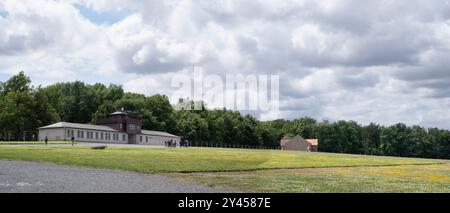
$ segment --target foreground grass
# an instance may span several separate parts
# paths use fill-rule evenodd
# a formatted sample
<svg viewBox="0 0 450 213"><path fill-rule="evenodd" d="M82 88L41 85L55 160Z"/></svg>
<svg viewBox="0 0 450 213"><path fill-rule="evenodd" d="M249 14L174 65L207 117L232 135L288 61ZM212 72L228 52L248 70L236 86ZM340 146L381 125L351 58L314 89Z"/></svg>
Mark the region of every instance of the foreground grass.
<svg viewBox="0 0 450 213"><path fill-rule="evenodd" d="M162 148L131 148L111 147L105 150L93 150L88 147L50 146L22 146L18 147L8 146L0 146L0 159L7 159L33 161L50 162L60 164L101 168L117 169L149 173L168 172L191 171L212 171L235 170L281 168L331 167L342 166L392 165L417 164L447 162L442 160L433 160L404 158L380 157L319 153L293 152L287 152L272 150L215 149L209 148L192 148L184 149Z"/></svg>
<svg viewBox="0 0 450 213"><path fill-rule="evenodd" d="M450 164L444 164L442 165L404 166L384 167L369 167L347 168L332 168L285 170L278 170L247 172L219 173L211 173L173 174L172 176L189 180L206 185L227 187L246 192L317 192L321 193L326 192L368 192L372 193L383 192L413 192L450 193Z"/></svg>
<svg viewBox="0 0 450 213"><path fill-rule="evenodd" d="M110 147L105 150L93 150L88 147L54 146L0 146L0 159L4 159L47 162L68 165L125 170L149 173L163 173L169 176L212 186L222 187L245 192L450 192L450 161L440 160L365 156L321 153L287 152L272 150L253 150L198 148L178 149L168 148L134 148ZM277 170L241 171L243 170L266 169L277 168ZM232 170L239 170L239 172L229 172ZM176 173L178 172L195 172L193 173ZM226 172L212 172L214 171L228 171Z"/></svg>

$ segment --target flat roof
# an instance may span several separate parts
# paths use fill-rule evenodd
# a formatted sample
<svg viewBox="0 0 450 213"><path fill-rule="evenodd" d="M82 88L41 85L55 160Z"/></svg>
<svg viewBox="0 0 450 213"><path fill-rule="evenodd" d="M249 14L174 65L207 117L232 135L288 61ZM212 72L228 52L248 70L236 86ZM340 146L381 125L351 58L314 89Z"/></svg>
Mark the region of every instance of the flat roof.
<svg viewBox="0 0 450 213"><path fill-rule="evenodd" d="M107 126L98 125L86 124L72 123L64 122L60 122L54 124L38 128L39 129L46 129L65 128L84 129L88 130L101 131L118 132L120 132ZM165 132L157 131L145 130L141 130L141 132L136 134L138 134L149 135L167 137L171 137L180 138L180 136L178 136Z"/></svg>
<svg viewBox="0 0 450 213"><path fill-rule="evenodd" d="M160 136L169 137L173 137L180 138L180 136L178 136L165 132L155 131L145 130L141 130L141 134L148 135Z"/></svg>
<svg viewBox="0 0 450 213"><path fill-rule="evenodd" d="M118 112L110 113L110 115L125 115L129 114L125 112L121 112L117 111Z"/></svg>
<svg viewBox="0 0 450 213"><path fill-rule="evenodd" d="M83 129L92 130L103 131L118 132L118 131L107 126L98 125L86 124L71 123L65 122L61 122L38 128L41 129L45 129L64 128L70 128Z"/></svg>

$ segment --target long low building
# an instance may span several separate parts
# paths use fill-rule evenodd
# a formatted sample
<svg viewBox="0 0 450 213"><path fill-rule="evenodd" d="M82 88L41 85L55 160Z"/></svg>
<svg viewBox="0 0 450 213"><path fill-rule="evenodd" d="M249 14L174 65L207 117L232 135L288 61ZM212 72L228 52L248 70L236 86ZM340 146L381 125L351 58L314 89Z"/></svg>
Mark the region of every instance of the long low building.
<svg viewBox="0 0 450 213"><path fill-rule="evenodd" d="M69 141L73 138L78 142L106 143L129 144L136 144L160 146L164 146L166 142L171 140L180 145L181 137L169 133L157 131L143 130L141 128L141 121L135 113L131 113L125 112L123 108L111 114L106 118L99 119L96 125L62 122L57 123L39 128L39 140L45 140L46 137L49 141Z"/></svg>

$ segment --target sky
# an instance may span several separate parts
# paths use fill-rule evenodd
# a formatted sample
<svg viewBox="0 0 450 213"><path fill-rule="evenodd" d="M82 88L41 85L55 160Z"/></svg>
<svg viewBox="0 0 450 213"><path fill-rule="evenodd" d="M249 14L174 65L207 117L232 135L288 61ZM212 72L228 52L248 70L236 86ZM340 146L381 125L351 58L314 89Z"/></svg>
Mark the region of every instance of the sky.
<svg viewBox="0 0 450 213"><path fill-rule="evenodd" d="M259 118L265 120L280 118L290 119L307 116L320 120L353 120L362 124L374 122L384 125L390 125L401 122L407 124L450 129L450 5L448 0L425 1L421 0L398 1L382 0L372 1L350 0L190 0L147 1L129 0L0 0L0 81L4 81L22 70L33 79L33 84L46 86L58 82L81 80L88 83L121 84L126 91L152 95L157 93L171 95L170 81L174 75L192 72L192 65L208 74L224 75L237 73L251 75L266 74L280 76L280 114L260 113Z"/></svg>

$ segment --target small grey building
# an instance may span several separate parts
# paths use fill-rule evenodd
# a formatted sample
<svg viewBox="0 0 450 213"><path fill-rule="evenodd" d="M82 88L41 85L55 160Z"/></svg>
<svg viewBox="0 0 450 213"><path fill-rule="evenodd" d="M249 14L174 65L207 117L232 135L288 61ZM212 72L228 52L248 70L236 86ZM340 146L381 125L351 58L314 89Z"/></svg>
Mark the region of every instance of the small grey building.
<svg viewBox="0 0 450 213"><path fill-rule="evenodd" d="M160 146L164 146L166 141L173 140L179 145L181 140L181 137L168 133L159 131L141 130L141 121L136 114L125 112L122 107L116 112L112 113L106 118L99 119L96 125L61 122L39 128L39 140L43 140L47 137L49 141L70 141L72 137L78 142L106 143L127 144L138 144Z"/></svg>
<svg viewBox="0 0 450 213"><path fill-rule="evenodd" d="M292 138L286 136L281 139L280 144L282 150L301 151L317 152L318 150L318 139L305 139L298 135L296 137Z"/></svg>

